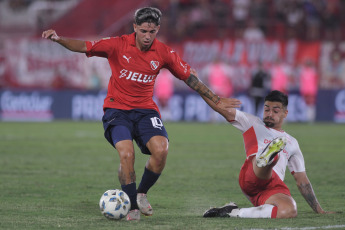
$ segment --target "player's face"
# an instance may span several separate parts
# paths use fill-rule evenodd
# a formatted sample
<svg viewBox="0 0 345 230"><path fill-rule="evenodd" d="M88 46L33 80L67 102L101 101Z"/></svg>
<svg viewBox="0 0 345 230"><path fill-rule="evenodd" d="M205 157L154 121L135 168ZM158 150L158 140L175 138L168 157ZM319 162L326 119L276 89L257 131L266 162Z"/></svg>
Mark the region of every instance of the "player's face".
<svg viewBox="0 0 345 230"><path fill-rule="evenodd" d="M284 107L283 107L282 103L278 102L275 102L265 101L264 108L263 120L266 126L270 128L279 129L283 128L282 127L282 125L288 113L288 110Z"/></svg>
<svg viewBox="0 0 345 230"><path fill-rule="evenodd" d="M154 40L155 39L160 27L158 24L158 26L153 23L149 23L145 22L140 25L133 24L134 26L134 30L136 33L136 46L141 50L148 50L152 44Z"/></svg>

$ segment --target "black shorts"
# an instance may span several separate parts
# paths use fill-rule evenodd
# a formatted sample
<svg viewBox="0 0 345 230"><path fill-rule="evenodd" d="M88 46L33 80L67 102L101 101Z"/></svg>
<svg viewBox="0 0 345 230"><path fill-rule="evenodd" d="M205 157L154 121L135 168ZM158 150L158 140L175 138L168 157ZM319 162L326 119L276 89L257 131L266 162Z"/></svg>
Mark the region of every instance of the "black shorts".
<svg viewBox="0 0 345 230"><path fill-rule="evenodd" d="M154 110L144 109L121 110L109 108L105 110L103 118L102 118L104 130L104 136L113 147L115 147L116 143L123 140L135 140L142 153L146 154L151 155L151 154L146 145L149 140L154 136L165 136L168 140L168 135L158 112Z"/></svg>

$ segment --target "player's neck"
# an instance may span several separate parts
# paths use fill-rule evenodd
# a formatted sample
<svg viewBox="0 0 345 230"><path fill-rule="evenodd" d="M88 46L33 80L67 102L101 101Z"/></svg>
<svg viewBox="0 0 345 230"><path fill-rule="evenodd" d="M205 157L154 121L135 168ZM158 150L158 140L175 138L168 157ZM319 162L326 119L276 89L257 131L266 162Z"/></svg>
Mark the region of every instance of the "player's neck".
<svg viewBox="0 0 345 230"><path fill-rule="evenodd" d="M151 46L147 47L142 47L138 41L136 41L136 46L139 50L143 52L148 51L151 47L152 45L151 43Z"/></svg>
<svg viewBox="0 0 345 230"><path fill-rule="evenodd" d="M272 129L274 129L280 132L284 132L284 131L281 126L277 126L279 127L272 127Z"/></svg>
<svg viewBox="0 0 345 230"><path fill-rule="evenodd" d="M148 50L150 48L141 47L141 46L137 44L136 46L140 51L144 52Z"/></svg>

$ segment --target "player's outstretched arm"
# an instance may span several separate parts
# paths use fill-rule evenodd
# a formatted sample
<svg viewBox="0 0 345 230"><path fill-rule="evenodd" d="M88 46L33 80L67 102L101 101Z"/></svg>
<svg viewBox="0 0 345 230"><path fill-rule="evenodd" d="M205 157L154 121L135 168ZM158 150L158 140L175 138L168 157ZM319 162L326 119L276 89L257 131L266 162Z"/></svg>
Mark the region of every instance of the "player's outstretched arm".
<svg viewBox="0 0 345 230"><path fill-rule="evenodd" d="M200 94L200 95L211 108L219 113L223 116L229 121L234 119L235 118L236 110L233 108L239 108L241 103L238 99L232 98L222 98L217 95L211 90L197 77L197 72L193 69L191 69L191 73L188 79L185 80L186 84L191 88Z"/></svg>
<svg viewBox="0 0 345 230"><path fill-rule="evenodd" d="M300 192L311 208L317 213L335 213L333 212L327 212L323 210L317 199L311 184L305 172L298 172L293 174L296 181L297 186Z"/></svg>
<svg viewBox="0 0 345 230"><path fill-rule="evenodd" d="M51 40L58 43L68 49L74 52L86 53L87 49L85 41L78 40L66 38L58 36L55 30L49 29L51 30L47 30L42 33L42 38L50 39Z"/></svg>

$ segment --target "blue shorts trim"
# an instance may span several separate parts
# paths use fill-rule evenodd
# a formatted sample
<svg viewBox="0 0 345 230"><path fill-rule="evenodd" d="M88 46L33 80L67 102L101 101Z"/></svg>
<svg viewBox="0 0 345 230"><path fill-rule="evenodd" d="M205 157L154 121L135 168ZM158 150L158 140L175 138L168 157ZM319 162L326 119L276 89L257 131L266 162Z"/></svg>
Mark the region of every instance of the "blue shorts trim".
<svg viewBox="0 0 345 230"><path fill-rule="evenodd" d="M138 146L144 154L151 154L146 145L149 140L154 136L165 136L168 140L168 135L158 112L154 110L143 109L123 110L109 108L105 110L103 118L102 118L104 130L104 136L113 147L115 147L116 143L122 140L135 140Z"/></svg>

